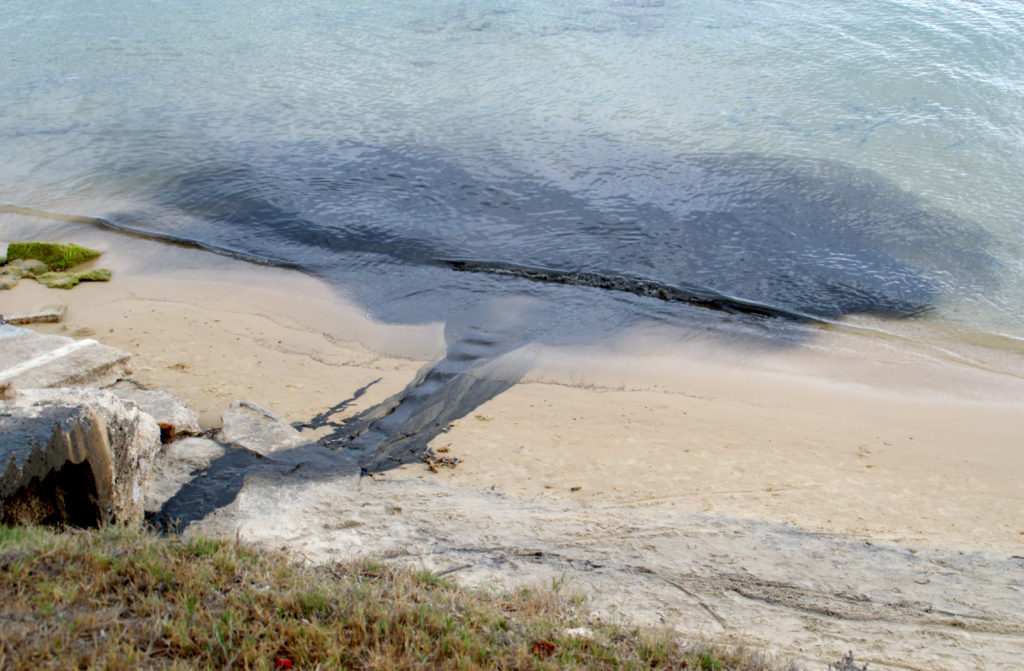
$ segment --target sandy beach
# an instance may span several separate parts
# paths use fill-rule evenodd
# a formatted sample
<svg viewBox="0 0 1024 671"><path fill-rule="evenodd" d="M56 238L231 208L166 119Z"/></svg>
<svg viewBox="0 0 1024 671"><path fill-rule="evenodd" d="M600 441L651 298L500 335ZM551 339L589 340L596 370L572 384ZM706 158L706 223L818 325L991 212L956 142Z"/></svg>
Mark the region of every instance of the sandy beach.
<svg viewBox="0 0 1024 671"><path fill-rule="evenodd" d="M528 357L532 368L521 382L457 422L431 444L462 461L456 468L435 474L417 463L385 473L380 480L422 499L424 485L453 496L496 496L513 507L561 512L563 522L580 510L638 528L660 528L668 518L691 516L741 525L754 522L910 552L982 553L1003 559L1024 555L1024 451L1024 379L1015 377L881 342L874 353L843 349L854 339L842 330L822 332L820 346L756 352L703 342L676 343L652 355L641 333L570 351L536 347L511 355ZM32 327L45 332L96 339L131 352L135 379L150 387L167 389L195 404L204 427L218 427L220 414L236 397L255 401L298 423L372 385L346 412L355 414L403 388L422 367L444 354L441 324L412 327L373 323L334 289L309 276L69 225L59 235L104 251L100 264L115 271L111 283L82 285L70 291L50 290L29 280L0 295L0 312L10 314L60 303L69 306L63 323ZM755 634L751 640L815 659L847 643L807 647L795 637ZM651 615L658 607L619 600L618 612ZM363 478L368 492L398 497L375 479ZM315 557L330 542L313 543L306 535L299 544ZM629 539L628 551L643 556L645 544ZM710 621L694 628L709 632L718 626ZM905 668L919 668L909 652ZM281 532L267 537L288 544ZM873 641L864 647L885 650Z"/></svg>
<svg viewBox="0 0 1024 671"><path fill-rule="evenodd" d="M1024 453L1019 448L1024 429L1024 380L969 367L882 352L791 351L735 352L704 343L677 346L674 351L641 355L613 343L570 351L536 348L524 354L534 366L521 383L480 407L433 442L464 461L447 478L460 485L482 487L530 499L563 497L642 507L656 501L682 510L785 523L796 527L917 546L1024 554ZM442 325L398 326L373 323L329 286L303 274L81 229L75 237L106 251L101 264L116 271L110 284L83 284L71 291L50 290L29 280L1 296L4 313L25 311L60 302L70 307L62 325L36 325L37 330L99 340L133 353L135 378L147 386L168 389L195 404L205 427L219 427L220 413L237 397L269 406L291 422L301 422L351 396L359 388L377 380L349 411L352 415L399 391L422 366L443 355Z"/></svg>

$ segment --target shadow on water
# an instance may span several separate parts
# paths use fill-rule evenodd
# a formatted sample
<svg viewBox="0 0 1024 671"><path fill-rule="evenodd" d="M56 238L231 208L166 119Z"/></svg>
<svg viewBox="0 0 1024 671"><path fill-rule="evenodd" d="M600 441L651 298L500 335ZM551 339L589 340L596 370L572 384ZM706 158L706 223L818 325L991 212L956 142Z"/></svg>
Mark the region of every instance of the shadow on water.
<svg viewBox="0 0 1024 671"><path fill-rule="evenodd" d="M340 286L378 320L403 323L445 322L446 355L395 397L347 421L337 422L322 444L354 456L365 470L378 470L419 458L429 441L453 421L513 385L523 373L502 356L530 342L561 344L589 342L612 331L653 319L688 329L695 325L778 346L812 336L806 325L858 313L910 318L929 310L944 298L982 290L994 280L994 262L978 227L951 214L931 209L872 172L829 161L806 161L750 154L673 156L596 155L585 171L544 175L480 165L401 147L378 147L342 142L237 147L228 159L210 159L153 190L153 211L118 214L101 224L272 263L301 268Z"/></svg>

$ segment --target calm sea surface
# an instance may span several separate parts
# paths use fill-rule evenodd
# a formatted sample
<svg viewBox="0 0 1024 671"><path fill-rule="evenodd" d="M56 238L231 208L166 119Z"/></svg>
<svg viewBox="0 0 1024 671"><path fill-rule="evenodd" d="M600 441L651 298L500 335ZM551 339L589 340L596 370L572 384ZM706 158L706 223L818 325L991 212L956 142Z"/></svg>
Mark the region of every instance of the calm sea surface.
<svg viewBox="0 0 1024 671"><path fill-rule="evenodd" d="M906 331L936 350L1021 376L1024 337L1024 2L952 0L851 2L627 0L430 2L71 0L4 0L0 22L0 203L88 216L300 266L335 283L382 320L411 322L445 320L456 338L492 318L511 348L530 339L567 340L645 322L758 330L734 315L663 299L709 295L764 310L830 321L865 312L879 317L867 331ZM495 297L528 298L513 320ZM781 340L814 340L792 324Z"/></svg>

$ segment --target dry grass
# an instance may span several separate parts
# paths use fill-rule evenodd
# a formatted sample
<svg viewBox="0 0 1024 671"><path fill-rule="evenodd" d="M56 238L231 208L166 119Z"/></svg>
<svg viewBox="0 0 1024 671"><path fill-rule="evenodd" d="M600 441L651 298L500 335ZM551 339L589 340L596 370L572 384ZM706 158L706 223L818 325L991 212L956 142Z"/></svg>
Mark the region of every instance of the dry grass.
<svg viewBox="0 0 1024 671"><path fill-rule="evenodd" d="M558 588L497 596L465 591L431 573L389 567L379 563L314 568L295 565L285 555L220 541L163 539L150 534L118 528L58 533L40 528L0 527L0 669L278 669L700 669L762 671L781 668L752 653L681 643L673 638L590 621L579 600L563 596ZM590 639L566 632L581 626L593 633Z"/></svg>

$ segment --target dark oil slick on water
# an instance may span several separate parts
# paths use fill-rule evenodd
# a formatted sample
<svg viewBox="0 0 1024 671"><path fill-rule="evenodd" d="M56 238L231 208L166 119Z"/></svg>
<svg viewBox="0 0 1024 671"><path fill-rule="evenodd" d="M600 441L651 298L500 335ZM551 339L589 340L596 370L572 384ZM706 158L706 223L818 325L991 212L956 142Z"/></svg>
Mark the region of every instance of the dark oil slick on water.
<svg viewBox="0 0 1024 671"><path fill-rule="evenodd" d="M242 161L216 161L178 178L159 197L169 206L193 217L195 237L259 256L295 263L327 278L348 277L345 267L387 269L389 291L364 290L364 282L346 287L379 318L398 321L445 318L463 306L443 293L459 283L451 278L418 287L408 268L431 267L526 276L546 271L559 282L586 284L654 296L718 296L780 316L832 319L856 312L907 317L930 307L948 271L945 260L978 273L987 261L969 235L970 226L950 215L922 209L915 199L867 172L824 160L803 162L748 154L684 156L634 175L625 170L573 176L565 186L527 174L488 174L441 157L399 148L309 143L250 151ZM415 302L429 302L428 311L400 299L422 289Z"/></svg>
<svg viewBox="0 0 1024 671"><path fill-rule="evenodd" d="M404 148L311 142L246 149L231 157L211 160L164 183L152 196L159 212L123 213L111 218L112 226L140 229L307 270L340 286L377 319L401 323L444 322L448 352L400 394L354 418L334 424L335 432L320 442L353 457L365 470L378 470L419 458L429 442L453 421L513 385L524 370L499 358L529 342L567 343L591 341L597 336L653 318L671 324L730 322L734 329L775 345L811 336L806 324L858 313L910 318L928 310L947 292L978 291L990 281L992 260L984 251L985 239L970 223L928 208L872 173L836 163L740 154L698 155L646 160L644 170L606 169L555 178L467 164L439 155ZM261 461L256 456L212 468L168 504L161 517L195 519L198 501L225 498L224 483Z"/></svg>

